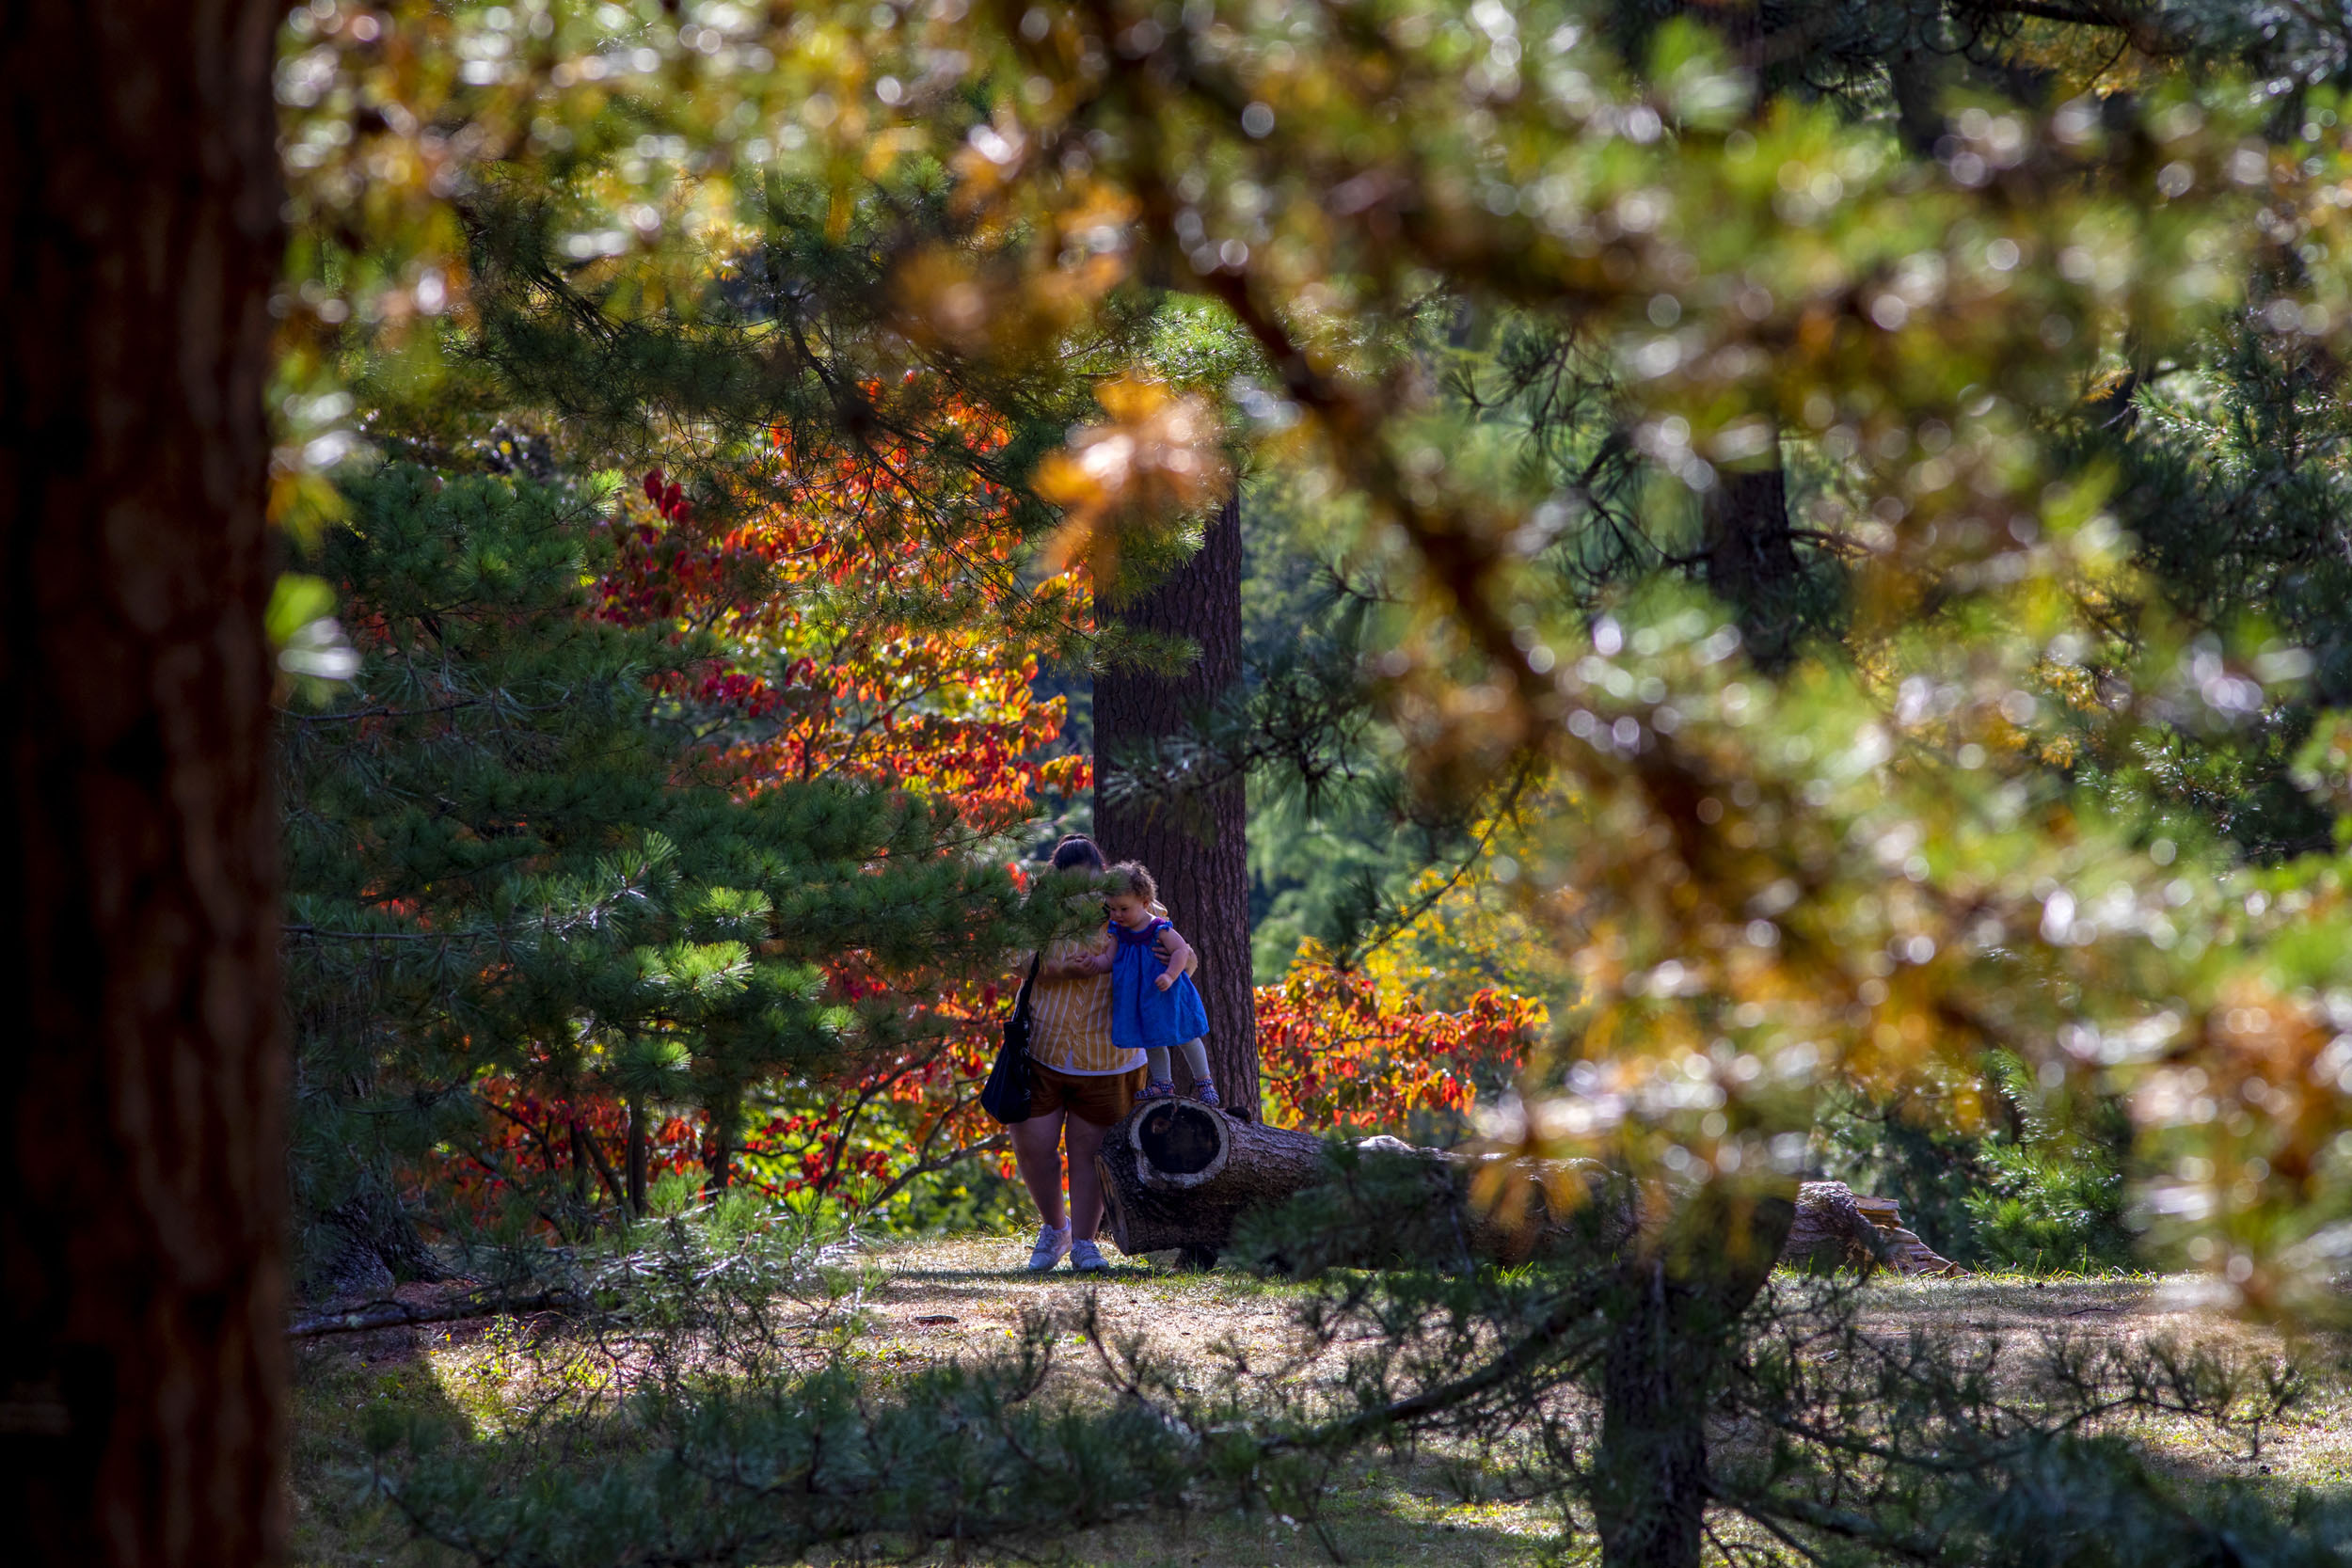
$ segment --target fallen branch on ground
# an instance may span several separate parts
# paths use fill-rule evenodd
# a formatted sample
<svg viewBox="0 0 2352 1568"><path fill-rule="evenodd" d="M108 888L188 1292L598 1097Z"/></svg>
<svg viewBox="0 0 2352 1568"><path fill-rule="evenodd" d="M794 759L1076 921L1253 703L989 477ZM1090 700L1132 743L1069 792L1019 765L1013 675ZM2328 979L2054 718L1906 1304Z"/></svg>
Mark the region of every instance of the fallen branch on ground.
<svg viewBox="0 0 2352 1568"><path fill-rule="evenodd" d="M296 1319L287 1331L289 1338L299 1338L458 1321L483 1317L570 1310L580 1305L578 1293L563 1289L547 1289L519 1292L483 1289L434 1303L411 1304L389 1300L377 1300Z"/></svg>

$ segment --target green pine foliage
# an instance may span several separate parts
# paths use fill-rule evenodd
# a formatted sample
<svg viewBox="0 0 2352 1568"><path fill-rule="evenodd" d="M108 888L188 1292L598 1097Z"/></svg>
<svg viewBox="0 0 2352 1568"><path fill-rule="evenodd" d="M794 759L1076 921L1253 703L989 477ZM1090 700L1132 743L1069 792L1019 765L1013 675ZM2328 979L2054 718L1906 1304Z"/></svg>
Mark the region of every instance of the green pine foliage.
<svg viewBox="0 0 2352 1568"><path fill-rule="evenodd" d="M2133 1265L2137 1240L2125 1184L2132 1133L2127 1113L2113 1098L2042 1091L2016 1057L1995 1052L1971 1089L1986 1101L1982 1123L1970 1130L1948 1103L1914 1093L1880 1100L1845 1086L1825 1096L1816 1137L1827 1176L1901 1202L1905 1222L1945 1256L1967 1265L2042 1272L2114 1270Z"/></svg>
<svg viewBox="0 0 2352 1568"><path fill-rule="evenodd" d="M532 483L396 467L347 483L348 518L321 540L316 566L342 596L360 666L323 706L292 708L283 722L288 982L299 1057L297 1182L310 1214L381 1213L427 1163L474 1173L522 1215L577 1232L592 1198L580 1159L490 1165L468 1133L488 1113L474 1090L491 1077L558 1101L597 1096L632 1106L632 1131L664 1106L700 1115L718 1180L761 1083L840 1077L890 1037L888 1006L855 1009L825 990L823 961L855 952L882 972L917 976L943 964L977 963L1013 942L1022 901L1002 869L952 851L956 824L942 809L898 795L827 784L780 785L741 800L699 771L691 705L680 683L703 652L691 638L605 623L587 611L607 543L594 508L578 495Z"/></svg>

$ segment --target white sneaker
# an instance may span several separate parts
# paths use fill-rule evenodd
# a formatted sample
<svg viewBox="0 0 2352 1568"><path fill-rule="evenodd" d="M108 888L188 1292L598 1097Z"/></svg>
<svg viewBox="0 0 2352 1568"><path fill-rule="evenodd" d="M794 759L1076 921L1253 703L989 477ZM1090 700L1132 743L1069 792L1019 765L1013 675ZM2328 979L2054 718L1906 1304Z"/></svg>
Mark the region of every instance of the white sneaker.
<svg viewBox="0 0 2352 1568"><path fill-rule="evenodd" d="M1066 1227L1059 1228L1045 1227L1041 1227L1026 1267L1033 1272L1046 1272L1052 1270L1064 1255L1073 1250L1070 1229Z"/></svg>
<svg viewBox="0 0 2352 1568"><path fill-rule="evenodd" d="M1078 1272L1098 1272L1107 1270L1110 1266L1100 1251L1096 1243L1090 1239L1082 1239L1069 1243L1072 1269Z"/></svg>

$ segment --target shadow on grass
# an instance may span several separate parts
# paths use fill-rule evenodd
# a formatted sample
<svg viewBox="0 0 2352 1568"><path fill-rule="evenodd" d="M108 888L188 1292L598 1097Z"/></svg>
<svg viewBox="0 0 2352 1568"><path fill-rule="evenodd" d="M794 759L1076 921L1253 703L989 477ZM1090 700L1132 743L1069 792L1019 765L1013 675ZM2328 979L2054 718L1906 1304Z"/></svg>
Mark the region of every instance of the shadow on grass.
<svg viewBox="0 0 2352 1568"><path fill-rule="evenodd" d="M428 1419L454 1428L469 1425L469 1413L453 1396L425 1349L433 1331L399 1329L366 1335L296 1342L292 1358L294 1367L290 1478L293 1506L291 1560L303 1568L370 1568L389 1562L429 1563L448 1560L413 1552L407 1526L361 1478L370 1459L365 1434L371 1423L390 1417Z"/></svg>
<svg viewBox="0 0 2352 1568"><path fill-rule="evenodd" d="M412 1536L405 1517L369 1484L372 1429L440 1427L436 1464L453 1463L481 1481L492 1497L548 1496L548 1482L588 1488L575 1495L594 1512L596 1481L657 1457L667 1440L636 1424L625 1403L550 1416L532 1405L560 1363L561 1337L545 1342L557 1357L533 1358L527 1331L510 1327L405 1358L383 1348L346 1344L308 1349L299 1355L293 1478L296 1513L294 1561L326 1568L378 1564L445 1568L474 1559ZM1333 1467L1320 1495L1320 1518L1299 1520L1219 1499L1202 1476L1126 1466L1086 1505L1083 1446L1060 1481L1079 1490L1061 1503L1085 1528L1029 1530L998 1543L910 1551L905 1544L815 1544L774 1560L834 1564L882 1560L914 1563L1063 1563L1074 1568L1201 1568L1327 1562L1376 1565L1442 1562L1514 1568L1541 1559L1548 1530L1539 1512L1499 1500L1462 1458L1359 1456ZM590 1523L596 1562L619 1568L638 1560ZM395 1449L389 1468L398 1476L415 1456ZM589 1560L562 1548L545 1560ZM930 1443L952 1442L943 1428L928 1430ZM710 1560L770 1561L759 1554ZM1161 1450L1146 1443L1131 1458Z"/></svg>

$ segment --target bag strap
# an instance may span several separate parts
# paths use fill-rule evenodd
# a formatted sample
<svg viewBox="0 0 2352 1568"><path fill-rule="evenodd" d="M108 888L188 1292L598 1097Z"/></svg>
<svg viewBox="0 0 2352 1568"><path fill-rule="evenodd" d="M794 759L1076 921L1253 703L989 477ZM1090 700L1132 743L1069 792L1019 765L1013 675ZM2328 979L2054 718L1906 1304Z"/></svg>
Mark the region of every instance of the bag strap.
<svg viewBox="0 0 2352 1568"><path fill-rule="evenodd" d="M1032 965L1020 989L1016 1001L1014 1015L1016 1021L1025 1024L1029 1013L1031 990L1039 974L1041 964L1042 950L1039 949L1033 956Z"/></svg>

